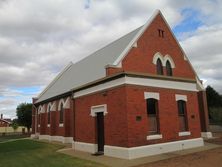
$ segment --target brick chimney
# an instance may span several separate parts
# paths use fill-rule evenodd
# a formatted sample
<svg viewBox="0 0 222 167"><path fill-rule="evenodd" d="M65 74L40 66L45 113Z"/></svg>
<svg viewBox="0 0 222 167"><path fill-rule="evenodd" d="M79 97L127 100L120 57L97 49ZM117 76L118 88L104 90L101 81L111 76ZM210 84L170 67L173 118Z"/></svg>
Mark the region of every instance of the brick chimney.
<svg viewBox="0 0 222 167"><path fill-rule="evenodd" d="M3 119L3 114L1 114L1 119Z"/></svg>

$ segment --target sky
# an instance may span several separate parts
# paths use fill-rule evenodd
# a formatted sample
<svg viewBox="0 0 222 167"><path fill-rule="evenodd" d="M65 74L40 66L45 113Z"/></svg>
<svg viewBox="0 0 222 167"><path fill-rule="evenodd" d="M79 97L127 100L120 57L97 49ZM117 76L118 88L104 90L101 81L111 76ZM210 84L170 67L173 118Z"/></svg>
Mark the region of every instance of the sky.
<svg viewBox="0 0 222 167"><path fill-rule="evenodd" d="M16 106L23 102L31 102L31 98L37 96L49 83L70 61L75 62L87 56L91 53L127 33L142 25L149 19L156 9L160 9L168 22L199 76L203 80L205 85L211 85L222 94L222 13L222 0L181 0L177 1L173 0L105 0L41 0L0 0L0 111L5 117L16 118Z"/></svg>

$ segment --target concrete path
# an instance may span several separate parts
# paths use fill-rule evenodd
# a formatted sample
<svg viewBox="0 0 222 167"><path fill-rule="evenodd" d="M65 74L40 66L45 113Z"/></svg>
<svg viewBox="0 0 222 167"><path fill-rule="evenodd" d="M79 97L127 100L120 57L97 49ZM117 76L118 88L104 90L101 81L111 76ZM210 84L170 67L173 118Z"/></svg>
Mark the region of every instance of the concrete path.
<svg viewBox="0 0 222 167"><path fill-rule="evenodd" d="M136 166L149 163L167 159L180 156L198 152L203 151L209 150L215 148L222 147L221 145L218 145L205 142L205 146L196 148L179 151L163 154L145 157L132 160L127 160L115 158L104 156L94 156L89 153L78 151L76 151L71 148L67 148L60 150L58 150L58 152L82 159L84 159L96 162L102 164L106 166L113 167L129 167Z"/></svg>
<svg viewBox="0 0 222 167"><path fill-rule="evenodd" d="M6 143L15 141L19 140L30 139L29 137L25 137L25 138L11 139L4 141L0 141L0 145L2 143Z"/></svg>

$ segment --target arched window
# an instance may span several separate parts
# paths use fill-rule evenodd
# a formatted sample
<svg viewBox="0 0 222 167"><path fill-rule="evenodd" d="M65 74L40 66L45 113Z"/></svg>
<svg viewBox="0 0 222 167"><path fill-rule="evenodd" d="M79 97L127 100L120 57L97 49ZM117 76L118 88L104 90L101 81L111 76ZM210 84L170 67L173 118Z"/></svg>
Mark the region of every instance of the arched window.
<svg viewBox="0 0 222 167"><path fill-rule="evenodd" d="M167 76L172 76L173 74L172 73L172 69L171 64L167 59L166 66L166 72Z"/></svg>
<svg viewBox="0 0 222 167"><path fill-rule="evenodd" d="M159 75L163 75L163 68L161 60L158 58L157 61L156 65L157 71L158 76Z"/></svg>
<svg viewBox="0 0 222 167"><path fill-rule="evenodd" d="M47 114L48 116L47 121L49 125L50 123L50 118L51 110L51 106L49 106L48 110L48 114Z"/></svg>
<svg viewBox="0 0 222 167"><path fill-rule="evenodd" d="M148 123L149 133L151 134L155 134L159 133L159 129L158 116L158 101L157 99L149 98L150 99L146 99L147 109Z"/></svg>
<svg viewBox="0 0 222 167"><path fill-rule="evenodd" d="M42 107L40 106L37 111L37 123L39 127L40 125L41 121L40 123L41 119L41 114L40 116L42 109Z"/></svg>
<svg viewBox="0 0 222 167"><path fill-rule="evenodd" d="M37 121L39 126L41 124L40 120L41 122L41 117L40 113L38 113L38 116Z"/></svg>
<svg viewBox="0 0 222 167"><path fill-rule="evenodd" d="M59 114L60 112L59 116L60 115L59 119L59 123L63 123L63 116L64 118L63 113L64 115L64 110L63 103L61 103L60 108Z"/></svg>
<svg viewBox="0 0 222 167"><path fill-rule="evenodd" d="M186 101L182 100L178 100L177 103L178 107L179 121L179 128L180 132L187 131L188 131L187 118L186 103Z"/></svg>

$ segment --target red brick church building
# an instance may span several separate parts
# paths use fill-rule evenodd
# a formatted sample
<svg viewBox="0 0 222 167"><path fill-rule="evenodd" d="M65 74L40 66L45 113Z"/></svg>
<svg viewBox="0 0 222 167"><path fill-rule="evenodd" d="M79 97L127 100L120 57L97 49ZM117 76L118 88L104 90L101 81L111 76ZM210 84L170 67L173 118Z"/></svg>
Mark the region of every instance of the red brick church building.
<svg viewBox="0 0 222 167"><path fill-rule="evenodd" d="M32 137L36 137L53 141L60 141L64 143L72 143L73 149L127 159L130 159L200 146L204 145L202 137L210 137L211 134L208 129L208 114L205 90L202 84L185 53L178 42L160 11L158 9L147 23L122 37L97 51L75 64L71 63L49 84L37 98L33 98Z"/></svg>

